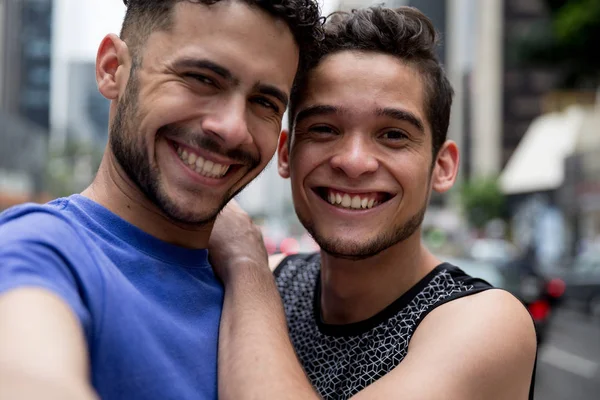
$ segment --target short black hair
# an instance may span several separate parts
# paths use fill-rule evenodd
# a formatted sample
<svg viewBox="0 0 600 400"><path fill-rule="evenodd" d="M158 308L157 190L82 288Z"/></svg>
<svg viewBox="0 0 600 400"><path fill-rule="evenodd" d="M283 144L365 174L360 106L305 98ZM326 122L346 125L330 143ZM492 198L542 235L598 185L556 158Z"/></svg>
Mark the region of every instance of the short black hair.
<svg viewBox="0 0 600 400"><path fill-rule="evenodd" d="M184 1L201 4L210 5L217 3L223 0L122 0L127 8L120 35L122 39L126 39L133 56L140 63L140 49L145 43L149 35L155 30L169 30L172 25L172 12L175 4ZM291 31L300 50L300 65L303 66L306 62L303 55L317 43L323 36L322 28L323 20L316 0L234 0L243 2L249 5L258 7L276 18L284 21Z"/></svg>
<svg viewBox="0 0 600 400"><path fill-rule="evenodd" d="M308 57L308 62L305 69L297 80L292 91L290 102L289 119L290 138L292 137L298 104L301 100L307 83L307 75L318 66L323 59L329 55L347 50L369 51L392 55L398 58L417 69L423 78L425 94L425 113L432 130L432 144L434 157L446 140L454 91L436 54L436 47L438 43L438 35L430 19L414 7L385 8L380 5L348 12L337 12L330 15L325 22L324 29L325 35L319 46L315 46Z"/></svg>

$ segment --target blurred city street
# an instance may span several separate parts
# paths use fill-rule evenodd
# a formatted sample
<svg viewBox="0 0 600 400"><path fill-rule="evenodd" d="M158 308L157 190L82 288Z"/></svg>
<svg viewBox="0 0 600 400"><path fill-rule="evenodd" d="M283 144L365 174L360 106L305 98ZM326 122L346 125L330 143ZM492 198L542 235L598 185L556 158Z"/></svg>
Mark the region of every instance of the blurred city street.
<svg viewBox="0 0 600 400"><path fill-rule="evenodd" d="M574 309L564 307L557 310L555 317L551 324L546 342L540 347L538 358L538 368L536 380L536 400L586 400L597 399L600 392L600 320L593 319Z"/></svg>

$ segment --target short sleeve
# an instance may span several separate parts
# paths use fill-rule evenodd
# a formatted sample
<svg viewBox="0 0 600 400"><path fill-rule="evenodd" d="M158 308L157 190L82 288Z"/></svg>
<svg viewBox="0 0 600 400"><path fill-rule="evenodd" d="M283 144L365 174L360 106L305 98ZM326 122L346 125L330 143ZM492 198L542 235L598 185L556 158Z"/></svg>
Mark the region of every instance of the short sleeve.
<svg viewBox="0 0 600 400"><path fill-rule="evenodd" d="M92 260L85 248L83 241L74 228L67 220L51 212L36 211L10 217L0 215L0 295L14 289L29 287L46 289L57 295L68 304L81 323L88 340L91 333L91 315L82 295L85 291L82 286L81 269L92 268Z"/></svg>

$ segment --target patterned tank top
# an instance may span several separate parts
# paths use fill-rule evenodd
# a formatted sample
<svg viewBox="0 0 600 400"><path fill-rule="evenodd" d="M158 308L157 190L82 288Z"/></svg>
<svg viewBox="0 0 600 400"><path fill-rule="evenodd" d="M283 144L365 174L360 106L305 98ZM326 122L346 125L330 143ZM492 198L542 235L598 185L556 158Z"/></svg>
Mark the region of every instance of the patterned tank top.
<svg viewBox="0 0 600 400"><path fill-rule="evenodd" d="M438 266L402 296L376 315L364 321L343 325L328 325L321 320L320 303L320 254L294 254L284 259L274 272L278 288L283 300L291 340L298 356L312 384L324 399L348 399L395 368L406 356L411 338L419 324L429 312L447 302L493 288L488 282L472 277L453 265L445 263Z"/></svg>

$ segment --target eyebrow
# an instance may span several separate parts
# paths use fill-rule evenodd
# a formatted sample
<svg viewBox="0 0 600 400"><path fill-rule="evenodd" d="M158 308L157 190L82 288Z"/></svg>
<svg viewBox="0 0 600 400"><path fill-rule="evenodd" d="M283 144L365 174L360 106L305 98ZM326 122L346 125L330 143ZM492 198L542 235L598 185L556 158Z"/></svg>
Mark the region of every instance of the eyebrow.
<svg viewBox="0 0 600 400"><path fill-rule="evenodd" d="M425 133L424 125L422 121L416 116L412 113L402 110L394 108L379 108L376 112L378 116L384 116L392 118L397 120L404 121L409 123L419 130L421 133Z"/></svg>
<svg viewBox="0 0 600 400"><path fill-rule="evenodd" d="M310 117L321 115L329 115L334 114L340 112L340 109L338 107L326 105L314 105L316 106L311 106L303 109L298 112L294 121L294 125L298 124L301 121Z"/></svg>
<svg viewBox="0 0 600 400"><path fill-rule="evenodd" d="M283 103L284 109L287 108L289 100L287 95L281 90L274 86L266 84L258 84L255 89L260 93L266 95L271 96L277 99L282 103Z"/></svg>
<svg viewBox="0 0 600 400"><path fill-rule="evenodd" d="M188 58L184 58L179 60L174 63L175 68L179 69L190 68L203 69L207 69L213 72L228 81L235 85L239 85L239 80L226 68L212 61L205 59Z"/></svg>

